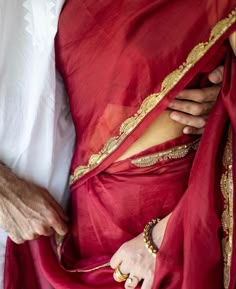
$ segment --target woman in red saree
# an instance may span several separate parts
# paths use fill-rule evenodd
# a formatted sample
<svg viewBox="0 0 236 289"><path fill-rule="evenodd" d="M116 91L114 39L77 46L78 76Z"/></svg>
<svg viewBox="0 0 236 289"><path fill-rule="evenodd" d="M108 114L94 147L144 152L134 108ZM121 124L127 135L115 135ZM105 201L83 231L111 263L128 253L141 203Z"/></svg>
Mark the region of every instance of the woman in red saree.
<svg viewBox="0 0 236 289"><path fill-rule="evenodd" d="M235 216L233 176L235 172L235 148L232 144L235 140L236 123L235 119L236 61L227 38L236 28L236 18L235 1L197 1L191 2L177 1L120 1L68 0L62 12L56 45L58 66L67 86L73 118L78 136L71 168L71 229L65 240L42 238L30 244L32 254L36 260L31 265L23 251L18 262L28 267L37 263L33 276L22 281L25 288L54 288L58 289L91 288L116 289L125 287L123 283L117 283L113 278L113 269L118 268L122 274L131 274L125 285L127 289L137 287L160 289L211 289L236 288L236 252L234 246L236 229L233 224ZM222 90L200 141L194 137L181 135L182 128L167 122L167 107L176 94L186 87L202 87L207 81L207 74L222 61L226 63ZM164 219L154 228L153 237L160 247L155 259L146 249L142 237L144 226L154 218ZM149 133L153 125L160 127L156 136ZM11 288L11 279L5 275L5 288ZM10 244L8 249L17 252L17 248ZM45 278L39 277L36 272L41 272Z"/></svg>

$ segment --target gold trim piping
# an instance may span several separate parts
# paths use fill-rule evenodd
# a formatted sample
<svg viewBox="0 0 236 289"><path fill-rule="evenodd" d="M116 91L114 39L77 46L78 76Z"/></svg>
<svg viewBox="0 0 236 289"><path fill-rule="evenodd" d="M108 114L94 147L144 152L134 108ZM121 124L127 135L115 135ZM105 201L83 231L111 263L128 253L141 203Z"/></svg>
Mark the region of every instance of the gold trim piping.
<svg viewBox="0 0 236 289"><path fill-rule="evenodd" d="M218 22L212 29L208 41L200 43L193 48L187 57L186 61L175 70L165 77L162 83L160 92L151 94L144 100L139 109L134 115L123 122L120 128L120 131L118 136L111 137L106 143L101 151L97 153L92 155L89 160L87 165L83 165L76 168L73 173L70 177L70 185L72 185L80 178L87 173L101 164L103 160L107 158L111 153L115 151L124 140L137 126L144 118L149 112L153 110L156 106L174 87L185 75L206 53L227 30L228 28L236 22L236 7L228 16L228 17Z"/></svg>
<svg viewBox="0 0 236 289"><path fill-rule="evenodd" d="M60 259L61 255L61 248L65 237L60 235L56 233L55 235L55 239L57 247L57 253ZM92 268L90 269L86 269L82 270L84 269L72 270L79 273L86 273L94 271L105 267L109 267L110 266L110 262L106 262L106 263L100 265Z"/></svg>
<svg viewBox="0 0 236 289"><path fill-rule="evenodd" d="M191 149L196 150L197 150L198 145L199 143L199 139L195 140L195 141L188 144L177 146L173 148L163 151L145 156L144 156L131 160L131 163L137 166L138 167L146 167L151 166L159 162L164 160L175 159L179 159L184 157L189 153Z"/></svg>
<svg viewBox="0 0 236 289"><path fill-rule="evenodd" d="M90 269L84 270L76 270L76 272L81 273L87 273L97 270L107 267L111 266L110 265L110 262L106 262L108 263L105 263L101 265Z"/></svg>
<svg viewBox="0 0 236 289"><path fill-rule="evenodd" d="M222 221L222 225L224 236L222 240L222 244L224 263L224 288L227 289L229 288L230 280L230 276L232 259L233 241L233 225L234 227L233 220L233 183L232 160L232 135L230 130L229 133L228 140L225 149L223 158L223 162L224 172L221 177L221 190L224 200L224 206L221 221Z"/></svg>

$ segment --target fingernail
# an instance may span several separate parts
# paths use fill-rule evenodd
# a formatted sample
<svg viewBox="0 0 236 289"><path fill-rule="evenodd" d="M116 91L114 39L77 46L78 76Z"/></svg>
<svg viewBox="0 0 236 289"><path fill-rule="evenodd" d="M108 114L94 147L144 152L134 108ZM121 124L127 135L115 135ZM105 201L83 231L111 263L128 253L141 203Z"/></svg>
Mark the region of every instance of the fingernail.
<svg viewBox="0 0 236 289"><path fill-rule="evenodd" d="M219 83L221 80L221 74L217 71L215 71L212 75L212 81L215 83Z"/></svg>
<svg viewBox="0 0 236 289"><path fill-rule="evenodd" d="M192 132L190 128L186 127L183 129L183 133L186 134L191 134L191 132Z"/></svg>
<svg viewBox="0 0 236 289"><path fill-rule="evenodd" d="M171 113L170 116L170 118L176 121L179 121L180 119L181 118L177 115L179 114L173 113Z"/></svg>
<svg viewBox="0 0 236 289"><path fill-rule="evenodd" d="M174 108L174 104L172 102L167 106L170 108Z"/></svg>

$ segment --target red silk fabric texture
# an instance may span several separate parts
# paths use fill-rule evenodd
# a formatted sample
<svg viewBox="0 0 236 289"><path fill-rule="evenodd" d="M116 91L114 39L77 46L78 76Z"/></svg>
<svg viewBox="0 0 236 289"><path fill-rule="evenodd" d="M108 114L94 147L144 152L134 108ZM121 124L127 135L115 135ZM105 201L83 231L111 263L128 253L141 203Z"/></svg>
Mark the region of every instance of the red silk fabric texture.
<svg viewBox="0 0 236 289"><path fill-rule="evenodd" d="M155 279L153 289L223 289L223 260L221 246L221 222L222 204L220 188L221 161L229 123L231 122L234 143L236 127L235 114L236 68L235 57L231 55L227 37L235 28L235 24L226 30L213 46L188 72L124 140L121 145L100 164L76 181L71 188L72 199L71 208L71 230L62 249L62 265L58 260L55 251L55 243L47 238L17 246L9 240L7 249L5 273L5 289L23 288L28 289L34 288L45 289L52 287L58 289L91 288L115 289L123 288L123 284L115 283L112 277L112 270L108 267L88 273L69 272L77 269L93 267L108 261L122 243L141 233L145 223L154 217L163 217L173 210L171 218L168 224L163 243L157 256ZM146 1L87 1L67 0L61 15L56 43L57 62L59 70L66 84L77 135L77 140L71 170L72 175L78 166L87 164L90 156L99 152L110 137L119 135L119 129L124 120L134 115L148 95L161 90L161 83L164 78L183 63L192 49L201 42L208 41L211 30L216 23L227 16L235 6L235 1ZM206 84L207 73L225 60L225 74L222 88L217 104L212 112L192 165L193 153L180 160L162 162L151 169L139 169L127 166L128 161L112 164L144 131L148 126L167 106L177 93L186 87L201 87ZM233 250L230 289L236 289L236 252ZM180 138L156 147L157 151L180 144L190 139ZM147 188L150 176L153 188ZM235 175L235 157L233 167Z"/></svg>

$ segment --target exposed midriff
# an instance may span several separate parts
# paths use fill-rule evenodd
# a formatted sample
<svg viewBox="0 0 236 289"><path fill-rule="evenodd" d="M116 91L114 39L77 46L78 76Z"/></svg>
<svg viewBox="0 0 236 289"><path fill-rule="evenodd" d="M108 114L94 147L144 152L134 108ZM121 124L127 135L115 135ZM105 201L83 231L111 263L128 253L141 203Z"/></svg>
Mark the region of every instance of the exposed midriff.
<svg viewBox="0 0 236 289"><path fill-rule="evenodd" d="M170 110L166 110L161 113L159 117L155 119L149 127L145 131L138 140L133 143L126 151L126 152L117 159L117 161L123 160L132 156L151 147L165 142L183 135L183 131L184 125L181 124L173 120L169 116L171 112Z"/></svg>

